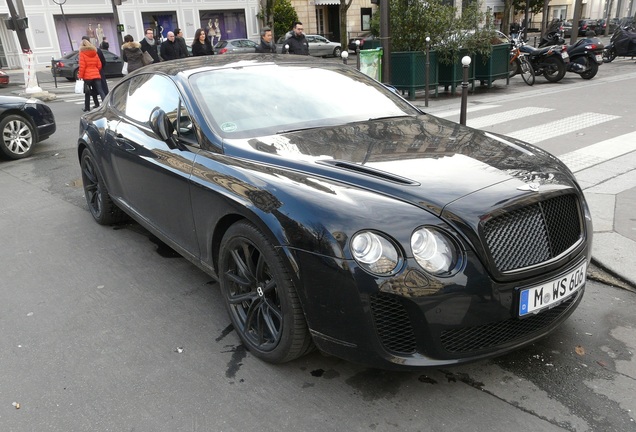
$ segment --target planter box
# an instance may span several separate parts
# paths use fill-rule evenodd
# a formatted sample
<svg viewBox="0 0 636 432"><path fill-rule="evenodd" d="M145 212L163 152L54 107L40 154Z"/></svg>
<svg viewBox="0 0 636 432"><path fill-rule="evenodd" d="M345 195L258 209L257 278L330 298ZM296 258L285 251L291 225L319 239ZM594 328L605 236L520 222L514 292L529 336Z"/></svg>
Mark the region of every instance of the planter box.
<svg viewBox="0 0 636 432"><path fill-rule="evenodd" d="M509 85L509 71L510 45L506 43L492 46L490 55L487 59L478 53L475 57L475 79L481 81L482 85L487 83L489 88L492 87L492 82L497 79L504 78L506 79L506 85Z"/></svg>
<svg viewBox="0 0 636 432"><path fill-rule="evenodd" d="M444 86L446 92L450 86L451 88L451 92L454 93L457 86L461 85L463 78L463 66L460 60L469 53L465 50L461 50L458 60L452 64L445 64L439 63L438 68L439 84ZM475 69L475 61L474 56L471 56L472 60L468 68L468 82L472 83L472 87L471 91L474 91Z"/></svg>
<svg viewBox="0 0 636 432"><path fill-rule="evenodd" d="M426 53L423 51L415 51L413 52L391 52L391 84L397 89L403 91L408 91L408 100L415 100L415 90L425 89L426 85ZM428 83L429 89L433 88L437 97L438 79L438 72L437 57L435 51L430 51L429 70L429 76Z"/></svg>

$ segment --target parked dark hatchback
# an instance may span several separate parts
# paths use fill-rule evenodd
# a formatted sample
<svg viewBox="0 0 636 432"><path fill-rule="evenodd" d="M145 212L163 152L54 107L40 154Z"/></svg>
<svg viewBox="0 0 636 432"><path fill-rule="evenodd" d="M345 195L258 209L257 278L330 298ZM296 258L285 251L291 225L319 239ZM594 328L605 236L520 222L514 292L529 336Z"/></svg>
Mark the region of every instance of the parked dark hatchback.
<svg viewBox="0 0 636 432"><path fill-rule="evenodd" d="M343 64L289 55L237 55L196 58L148 66L124 78L109 94L104 104L81 118L77 152L88 208L98 224L111 224L128 215L217 280L236 334L253 355L272 363L291 361L316 347L324 352L376 367L400 369L460 363L502 354L530 343L552 331L570 315L582 299L591 245L591 219L585 199L570 170L557 158L522 141L462 126L425 114L376 81Z"/></svg>
<svg viewBox="0 0 636 432"><path fill-rule="evenodd" d="M74 51L57 60L52 60L55 65L51 73L58 77L63 77L69 80L75 80L78 78L79 66L79 62L78 51ZM122 76L123 59L119 56L107 50L102 50L106 61L105 72L106 77L113 77Z"/></svg>
<svg viewBox="0 0 636 432"><path fill-rule="evenodd" d="M580 36L586 36L586 35L588 31L594 32L596 35L596 29L598 25L598 21L594 19L585 19L579 21L578 34Z"/></svg>
<svg viewBox="0 0 636 432"><path fill-rule="evenodd" d="M0 144L0 157L7 159L21 159L29 156L33 153L35 144L46 139L56 131L56 125L53 113L48 105L38 99L13 96L0 96L0 130L2 137Z"/></svg>

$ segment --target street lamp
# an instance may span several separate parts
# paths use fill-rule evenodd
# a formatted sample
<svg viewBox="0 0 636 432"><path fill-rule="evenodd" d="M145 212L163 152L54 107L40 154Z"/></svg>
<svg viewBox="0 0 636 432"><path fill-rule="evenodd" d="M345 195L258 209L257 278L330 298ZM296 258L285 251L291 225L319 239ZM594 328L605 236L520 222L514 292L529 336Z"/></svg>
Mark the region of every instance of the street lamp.
<svg viewBox="0 0 636 432"><path fill-rule="evenodd" d="M65 15L63 10L63 6L66 2L66 0L52 0L52 1L60 6L61 12L66 30L69 41L71 51L73 51L73 46L72 41L68 27Z"/></svg>
<svg viewBox="0 0 636 432"><path fill-rule="evenodd" d="M469 67L471 63L471 57L467 56L464 56L461 61L463 66L463 80L461 85L462 87L461 105L460 110L460 125L466 125L467 98L468 94L468 79Z"/></svg>
<svg viewBox="0 0 636 432"><path fill-rule="evenodd" d="M343 61L343 64L347 64L348 57L349 55L348 51L343 50L341 53L341 57Z"/></svg>

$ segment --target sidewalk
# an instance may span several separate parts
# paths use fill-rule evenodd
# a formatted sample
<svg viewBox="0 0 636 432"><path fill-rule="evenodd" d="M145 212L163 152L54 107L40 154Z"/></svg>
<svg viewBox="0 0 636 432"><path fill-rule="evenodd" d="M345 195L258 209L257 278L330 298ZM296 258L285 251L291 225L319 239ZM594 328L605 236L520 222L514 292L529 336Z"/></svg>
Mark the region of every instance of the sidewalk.
<svg viewBox="0 0 636 432"><path fill-rule="evenodd" d="M595 264L612 275L636 288L636 224L633 213L636 208L636 133L625 138L620 147L631 150L618 157L612 158L603 163L579 170L574 169L576 177L584 191L591 211L594 228L593 249L592 259ZM461 89L454 95L442 93L437 98L429 97L429 106L425 108L425 100L420 91L413 104L433 115L437 112L459 109L461 100ZM474 93L470 93L468 101L472 104L486 104L495 98L499 101L514 96L515 90L509 87L494 86L490 89L483 86L477 86ZM64 78L58 78L58 89L54 85L54 80L49 68L37 71L38 83L44 90L54 94L67 94L73 91L69 86L70 82ZM24 75L22 70L5 70L11 76L10 93L19 94L24 92ZM621 172L616 172L615 159L620 159ZM594 158L593 154L586 154L583 148L583 157ZM614 177L607 180L608 173ZM599 178L600 173L604 174L604 178Z"/></svg>

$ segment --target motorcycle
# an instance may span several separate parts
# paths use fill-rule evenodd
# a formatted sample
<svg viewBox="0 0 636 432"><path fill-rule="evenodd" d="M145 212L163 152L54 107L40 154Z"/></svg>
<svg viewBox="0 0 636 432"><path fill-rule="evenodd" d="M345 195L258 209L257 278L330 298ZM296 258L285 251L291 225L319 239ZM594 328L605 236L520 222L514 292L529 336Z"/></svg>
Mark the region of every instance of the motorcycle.
<svg viewBox="0 0 636 432"><path fill-rule="evenodd" d="M605 48L603 52L603 61L608 63L614 60L617 56L628 57L636 56L636 32L633 27L629 26L624 27L622 26L616 29L612 35L610 42Z"/></svg>
<svg viewBox="0 0 636 432"><path fill-rule="evenodd" d="M569 56L566 45L556 45L540 48L535 48L526 44L521 38L524 30L522 28L517 37L512 39L514 46L518 47L521 52L527 54L527 58L533 68L535 75L543 74L546 79L551 82L559 82L565 75L567 66L566 65L569 60Z"/></svg>
<svg viewBox="0 0 636 432"><path fill-rule="evenodd" d="M569 58L566 69L569 72L573 72L578 74L584 79L591 79L597 74L599 65L603 63L603 58L604 46L598 38L594 37L586 37L567 47ZM562 37L560 29L551 25L546 33L542 38L539 44L539 48L552 45L566 43Z"/></svg>

